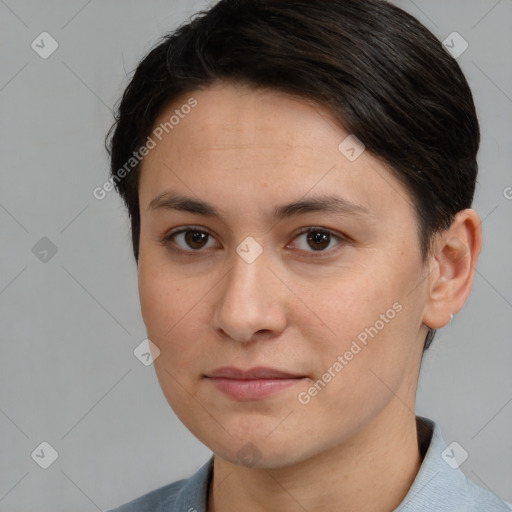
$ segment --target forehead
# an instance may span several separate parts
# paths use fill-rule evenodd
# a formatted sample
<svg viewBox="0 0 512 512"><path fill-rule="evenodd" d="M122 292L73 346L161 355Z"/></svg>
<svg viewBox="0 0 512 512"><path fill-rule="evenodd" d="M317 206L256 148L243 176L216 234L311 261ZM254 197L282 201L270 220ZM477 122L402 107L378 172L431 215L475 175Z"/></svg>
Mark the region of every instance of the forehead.
<svg viewBox="0 0 512 512"><path fill-rule="evenodd" d="M202 90L193 92L177 98L160 113L152 131L159 130L159 137L152 136L157 144L143 160L139 190L141 210L147 209L153 199L166 190L206 198L215 196L218 204L238 206L246 211L269 202L284 203L283 199L295 200L310 193L328 194L336 191L356 203L383 211L396 207L396 200L403 202L404 213L409 215L413 212L411 198L404 188L381 162L365 151L355 159L349 159L342 143L347 140L351 142L350 134L337 123L327 108L311 100L292 96L276 91L224 84L217 84ZM185 108L190 104L196 104L193 108ZM356 153L363 148L356 146Z"/></svg>

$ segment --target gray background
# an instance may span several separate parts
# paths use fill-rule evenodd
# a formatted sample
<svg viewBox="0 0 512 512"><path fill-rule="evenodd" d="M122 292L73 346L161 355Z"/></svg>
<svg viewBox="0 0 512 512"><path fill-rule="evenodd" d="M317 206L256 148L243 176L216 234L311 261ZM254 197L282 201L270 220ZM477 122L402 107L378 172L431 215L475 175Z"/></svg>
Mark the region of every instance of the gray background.
<svg viewBox="0 0 512 512"><path fill-rule="evenodd" d="M1 331L0 418L1 446L0 511L86 511L105 510L193 472L206 461L211 452L194 438L173 414L161 392L153 368L144 366L133 355L134 348L147 336L139 312L135 264L132 257L128 221L120 200L112 191L102 202L92 197L92 190L106 182L108 163L102 140L112 121L111 111L136 64L160 37L207 3L199 1L72 1L0 0L0 104L2 185L0 189L1 257L0 291ZM482 128L479 183L474 206L483 219L484 245L472 293L464 310L441 332L424 361L418 395L418 412L439 422L447 442L457 440L470 454L461 468L470 478L512 502L512 385L510 332L512 328L512 276L510 268L512 249L512 188L512 143L511 0L398 1L394 3L416 16L442 40L457 30L470 45L458 59L473 90ZM40 468L30 455L43 440L49 442L60 455L47 470ZM48 59L42 59L30 46L42 31L48 31L60 46ZM31 250L42 237L48 237L58 250L44 263Z"/></svg>

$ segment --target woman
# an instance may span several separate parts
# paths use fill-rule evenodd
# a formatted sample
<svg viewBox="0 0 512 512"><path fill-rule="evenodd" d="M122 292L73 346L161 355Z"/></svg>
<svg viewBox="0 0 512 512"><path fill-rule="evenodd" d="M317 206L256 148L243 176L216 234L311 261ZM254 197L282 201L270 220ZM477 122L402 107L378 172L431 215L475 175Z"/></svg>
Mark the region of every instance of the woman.
<svg viewBox="0 0 512 512"><path fill-rule="evenodd" d="M415 397L422 356L435 335L462 308L470 292L482 241L480 218L471 207L476 180L479 127L471 92L456 60L424 26L396 6L380 0L290 0L223 0L168 36L142 60L122 98L110 141L111 183L123 197L130 215L142 313L157 376L168 402L185 426L215 454L192 478L167 485L118 508L115 512L142 511L384 511L507 511L507 503L467 479L459 468L467 453L458 443L447 444L435 422L415 415Z"/></svg>

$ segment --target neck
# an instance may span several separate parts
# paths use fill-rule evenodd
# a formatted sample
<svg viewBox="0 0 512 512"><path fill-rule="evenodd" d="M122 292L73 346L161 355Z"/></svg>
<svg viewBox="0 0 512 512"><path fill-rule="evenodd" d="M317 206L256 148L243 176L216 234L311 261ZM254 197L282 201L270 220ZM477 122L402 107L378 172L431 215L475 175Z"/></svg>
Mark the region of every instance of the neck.
<svg viewBox="0 0 512 512"><path fill-rule="evenodd" d="M367 509L378 512L389 512L395 509L403 500L418 473L422 460L418 445L415 415L398 400L394 400L389 409L381 413L354 438L349 441L294 465L275 469L256 469L237 465L215 456L214 460L213 477L208 505L208 512L227 512L233 510L243 510L247 512L262 512L270 510L278 512L289 512L301 510L312 512L333 510L347 512L354 512Z"/></svg>

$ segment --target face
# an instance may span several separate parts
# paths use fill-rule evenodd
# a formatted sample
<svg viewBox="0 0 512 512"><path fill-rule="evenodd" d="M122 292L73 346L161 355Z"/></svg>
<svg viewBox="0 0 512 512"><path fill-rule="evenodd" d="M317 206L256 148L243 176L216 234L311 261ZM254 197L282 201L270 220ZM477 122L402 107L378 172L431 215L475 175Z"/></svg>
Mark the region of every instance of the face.
<svg viewBox="0 0 512 512"><path fill-rule="evenodd" d="M407 192L382 163L348 139L340 146L349 134L333 122L328 111L314 102L271 91L218 84L179 98L161 113L155 128L175 117L159 135L143 162L139 187L141 222L138 280L142 314L149 338L160 351L154 362L160 385L172 409L191 432L220 457L237 464L249 457L257 467L280 467L300 462L354 439L371 421L390 410L395 394L413 401L426 329L422 325L426 288L413 203Z"/></svg>

